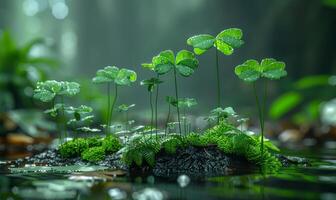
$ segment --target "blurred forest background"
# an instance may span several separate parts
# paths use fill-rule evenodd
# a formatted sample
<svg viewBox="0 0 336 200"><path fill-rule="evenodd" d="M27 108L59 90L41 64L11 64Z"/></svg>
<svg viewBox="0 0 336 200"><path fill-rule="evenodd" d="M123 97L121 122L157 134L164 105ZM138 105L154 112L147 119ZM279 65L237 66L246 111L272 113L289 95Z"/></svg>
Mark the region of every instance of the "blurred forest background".
<svg viewBox="0 0 336 200"><path fill-rule="evenodd" d="M82 84L80 96L76 100L78 104L84 103L92 106L100 112L98 116L103 117L105 102L104 89L90 83L97 70L109 65L131 68L137 72L139 81L154 75L141 68L141 63L149 62L153 56L166 49L177 51L181 49L192 49L186 45L186 39L195 34L206 33L215 35L225 28L236 27L243 30L245 44L231 56L220 55L223 102L224 106L232 106L240 113L244 113L251 118L256 111L251 86L240 81L234 74L234 67L248 59L258 59L270 57L286 62L289 76L283 80L272 83L270 87L270 119L287 121L297 125L308 124L320 124L321 119L325 125L332 126L336 125L336 102L331 100L336 96L336 79L333 75L336 71L336 1L332 0L194 0L100 0L96 1L84 0L0 0L0 113L10 113L9 117L18 123L22 123L22 119L30 119L29 123L42 124L38 122L32 122L31 111L28 116L16 111L28 108L41 108L40 104L33 101L31 97L33 88L38 80L50 79L76 81ZM179 78L181 97L190 97L198 99L198 107L192 110L193 115L206 115L215 105L216 90L214 50L199 57L200 65L195 74L189 78ZM137 104L132 114L137 119L147 117L149 113L148 96L145 89L137 83L133 88L122 88L119 103ZM173 84L162 84L160 102L164 105L164 96L173 94ZM39 132L29 125L22 125L29 132ZM172 76L164 76L164 82L173 82ZM165 106L161 106L158 113L166 114ZM329 108L324 110L322 106L327 104ZM42 120L40 115L36 112L36 117ZM37 38L44 40L33 40Z"/></svg>

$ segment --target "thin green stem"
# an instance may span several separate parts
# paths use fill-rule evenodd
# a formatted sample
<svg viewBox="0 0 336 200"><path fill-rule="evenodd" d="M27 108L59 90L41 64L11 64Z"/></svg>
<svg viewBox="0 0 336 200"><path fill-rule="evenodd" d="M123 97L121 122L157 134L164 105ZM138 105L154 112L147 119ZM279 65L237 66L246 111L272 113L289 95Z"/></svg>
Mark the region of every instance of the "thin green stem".
<svg viewBox="0 0 336 200"><path fill-rule="evenodd" d="M221 95L220 80L219 64L219 60L218 51L216 48L216 68L217 84L217 107L221 107Z"/></svg>
<svg viewBox="0 0 336 200"><path fill-rule="evenodd" d="M152 92L149 92L149 99L150 103L151 115L151 124L150 128L151 132L151 136L152 138L153 128L153 109L152 96Z"/></svg>
<svg viewBox="0 0 336 200"><path fill-rule="evenodd" d="M155 105L155 121L156 135L156 139L158 135L158 104L159 88L159 84L157 84L156 86L156 90ZM159 79L159 74L157 74L157 79Z"/></svg>
<svg viewBox="0 0 336 200"><path fill-rule="evenodd" d="M66 128L65 113L64 102L64 98L65 97L61 96L62 111L62 119L63 127L64 135L64 139L68 138L67 137Z"/></svg>
<svg viewBox="0 0 336 200"><path fill-rule="evenodd" d="M110 121L109 119L110 123L108 124L110 124L112 120L114 107L118 96L117 97L118 93L118 86L119 85L115 84L115 93L111 107L110 116ZM109 130L108 133L109 135ZM110 128L109 126L108 128Z"/></svg>
<svg viewBox="0 0 336 200"><path fill-rule="evenodd" d="M175 88L175 92L177 104L176 104L178 119L178 123L180 135L180 137L182 133L181 128L180 114L178 102L179 101L178 94L177 78L176 73L176 69L174 66L174 76Z"/></svg>
<svg viewBox="0 0 336 200"><path fill-rule="evenodd" d="M256 88L256 84L254 81L253 86L254 90L254 94L255 96L258 109L259 116L259 120L261 131L261 138L265 137L264 136L263 123L263 113L260 103ZM263 142L261 144L261 155L263 158ZM263 139L261 140L263 141Z"/></svg>
<svg viewBox="0 0 336 200"><path fill-rule="evenodd" d="M265 121L265 114L266 110L267 94L267 80L265 80L264 87L264 95L263 99L262 112L262 130L261 147L261 151L263 157L264 154L264 137Z"/></svg>
<svg viewBox="0 0 336 200"><path fill-rule="evenodd" d="M111 102L111 98L110 94L111 96L110 92L111 94L110 89L110 84L108 81L107 86L108 103L107 116L107 120L105 134L107 135L109 131L110 125L110 119L111 121L110 116Z"/></svg>
<svg viewBox="0 0 336 200"><path fill-rule="evenodd" d="M165 135L167 135L168 124L169 122L171 110L170 108L170 104L168 102L168 113L165 125Z"/></svg>
<svg viewBox="0 0 336 200"><path fill-rule="evenodd" d="M186 111L184 108L183 110L184 124L184 131L186 136L187 132L187 122L186 119L187 121L186 116Z"/></svg>

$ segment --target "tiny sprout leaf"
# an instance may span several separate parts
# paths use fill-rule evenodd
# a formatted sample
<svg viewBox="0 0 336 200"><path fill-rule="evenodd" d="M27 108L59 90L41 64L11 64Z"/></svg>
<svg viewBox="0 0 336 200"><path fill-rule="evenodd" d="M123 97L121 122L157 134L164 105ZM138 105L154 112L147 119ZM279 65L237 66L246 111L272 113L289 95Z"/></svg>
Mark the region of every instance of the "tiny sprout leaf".
<svg viewBox="0 0 336 200"><path fill-rule="evenodd" d="M178 103L179 107L184 108L189 108L193 106L196 106L197 104L197 103L196 99L192 98L182 98L184 99L179 99Z"/></svg>
<svg viewBox="0 0 336 200"><path fill-rule="evenodd" d="M235 74L241 79L247 82L253 82L257 80L262 77L267 78L272 80L275 79L279 79L287 75L287 73L285 70L285 64L286 63L277 61L274 59L267 58L262 60L261 64L257 63L259 62L255 60L248 60L242 64L235 67Z"/></svg>
<svg viewBox="0 0 336 200"><path fill-rule="evenodd" d="M144 85L147 86L147 90L150 92L152 92L155 86L159 84L163 83L163 81L157 78L149 78L151 79L147 79L140 82L140 85Z"/></svg>
<svg viewBox="0 0 336 200"><path fill-rule="evenodd" d="M96 76L91 80L95 83L105 83L114 81L118 74L119 70L119 68L114 66L108 66L103 69L97 71Z"/></svg>
<svg viewBox="0 0 336 200"><path fill-rule="evenodd" d="M118 108L120 113L121 112L125 112L129 110L131 108L135 107L135 104L128 105L124 104L121 104Z"/></svg>
<svg viewBox="0 0 336 200"><path fill-rule="evenodd" d="M200 55L213 46L215 41L215 37L211 36L213 35L205 34L200 34L202 35L198 35L190 37L187 41L187 44L194 47L194 52L198 55Z"/></svg>
<svg viewBox="0 0 336 200"><path fill-rule="evenodd" d="M171 96L166 96L166 102L173 106L176 106L177 105L177 101L175 97Z"/></svg>
<svg viewBox="0 0 336 200"><path fill-rule="evenodd" d="M118 73L116 78L115 79L115 83L119 85L125 85L129 86L131 83L135 82L137 78L137 74L132 70L127 69L123 68L121 69L120 69Z"/></svg>
<svg viewBox="0 0 336 200"><path fill-rule="evenodd" d="M141 64L143 68L148 69L154 71L154 65L151 63L144 63L142 64Z"/></svg>

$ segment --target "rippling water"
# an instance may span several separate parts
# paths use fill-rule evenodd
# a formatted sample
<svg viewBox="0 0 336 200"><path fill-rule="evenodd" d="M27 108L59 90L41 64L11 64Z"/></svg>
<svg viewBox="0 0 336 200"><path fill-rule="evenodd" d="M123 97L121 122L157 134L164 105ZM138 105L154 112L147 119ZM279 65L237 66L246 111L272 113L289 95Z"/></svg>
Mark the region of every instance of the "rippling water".
<svg viewBox="0 0 336 200"><path fill-rule="evenodd" d="M90 171L66 174L62 173L38 173L12 174L3 167L0 174L1 199L137 199L150 200L173 199L257 199L318 199L329 200L336 199L336 150L316 149L309 150L287 150L283 152L287 155L292 155L305 157L312 160L311 166L307 167L294 167L284 168L277 174L263 176L257 173L253 174L239 174L222 177L215 177L200 179L194 179L182 174L178 177L173 177L169 179L164 179L151 176L147 177L142 177L126 178L121 171Z"/></svg>

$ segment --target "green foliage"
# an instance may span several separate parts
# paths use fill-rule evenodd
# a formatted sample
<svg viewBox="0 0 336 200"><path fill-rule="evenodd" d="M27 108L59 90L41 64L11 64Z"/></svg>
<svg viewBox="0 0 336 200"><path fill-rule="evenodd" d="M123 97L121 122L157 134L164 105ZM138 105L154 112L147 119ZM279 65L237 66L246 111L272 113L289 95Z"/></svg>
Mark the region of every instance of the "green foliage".
<svg viewBox="0 0 336 200"><path fill-rule="evenodd" d="M136 106L134 105L136 104L125 105L127 104L120 104L122 105L118 106L119 111L122 112L126 112L130 109Z"/></svg>
<svg viewBox="0 0 336 200"><path fill-rule="evenodd" d="M198 66L198 61L195 57L193 53L186 50L182 50L177 53L175 58L174 52L170 50L166 50L161 52L157 56L153 57L152 62L154 66L154 70L160 75L168 73L171 70L175 68L181 75L187 77L192 75L194 71Z"/></svg>
<svg viewBox="0 0 336 200"><path fill-rule="evenodd" d="M210 115L205 118L207 121L213 121L217 120L218 121L222 121L226 119L231 116L235 116L236 114L232 107L228 107L224 108L219 107L210 111Z"/></svg>
<svg viewBox="0 0 336 200"><path fill-rule="evenodd" d="M116 137L112 135L108 135L110 136L106 136L103 140L102 143L102 147L104 148L106 153L114 153L118 151L122 146L120 140Z"/></svg>
<svg viewBox="0 0 336 200"><path fill-rule="evenodd" d="M48 78L49 71L55 68L58 64L56 60L45 57L37 56L32 54L32 50L36 47L46 47L46 43L44 39L38 38L29 41L20 46L16 42L8 31L2 31L0 34L0 91L1 95L0 102L0 112L5 112L12 110L26 108L32 109L34 106L31 100L31 94L26 92L32 90L37 81L42 81Z"/></svg>
<svg viewBox="0 0 336 200"><path fill-rule="evenodd" d="M287 92L276 99L272 104L269 111L270 117L274 118L272 119L277 119L284 115L297 106L303 101L303 98L299 93L295 92Z"/></svg>
<svg viewBox="0 0 336 200"><path fill-rule="evenodd" d="M156 154L160 151L161 147L161 141L159 138L158 140L148 135L143 135L145 136L140 136L132 139L125 148L123 154L122 159L126 164L131 165L134 163L139 166L143 165L145 160L148 165L153 166L155 163L155 154Z"/></svg>
<svg viewBox="0 0 336 200"><path fill-rule="evenodd" d="M97 76L92 79L93 83L106 83L113 82L118 85L128 85L128 87L131 83L135 82L137 78L137 74L133 71L128 69L123 68L119 69L118 67L114 66L108 66L103 69L97 71L96 75Z"/></svg>
<svg viewBox="0 0 336 200"><path fill-rule="evenodd" d="M84 138L77 138L70 141L66 142L59 146L59 153L60 153L62 157L68 158L80 156L82 152L88 148L89 148L88 140Z"/></svg>
<svg viewBox="0 0 336 200"><path fill-rule="evenodd" d="M244 44L245 43L241 40L243 35L243 34L241 30L236 28L231 28L222 31L215 37L211 35L207 34L203 34L197 35L191 37L187 40L187 44L193 47L194 51L197 55L201 55L202 54L212 47L215 47L224 54L226 55L230 55L234 52L234 48L238 48Z"/></svg>
<svg viewBox="0 0 336 200"><path fill-rule="evenodd" d="M73 96L80 92L80 86L78 83L74 82L60 81L60 82L53 80L46 80L48 81L41 82L37 82L36 88L34 91L34 98L38 99L43 102L49 102L54 99L57 95L68 96Z"/></svg>
<svg viewBox="0 0 336 200"><path fill-rule="evenodd" d="M236 65L235 71L236 75L241 79L247 82L253 82L263 77L266 78L273 80L275 79L279 79L287 75L287 73L285 70L285 64L284 62L276 61L275 59L271 58L267 58L262 60L260 65L257 60L248 60L242 64L237 66Z"/></svg>
<svg viewBox="0 0 336 200"><path fill-rule="evenodd" d="M81 153L81 158L84 160L92 162L96 162L104 159L105 157L105 149L103 147L99 146L97 147L92 147L87 149Z"/></svg>
<svg viewBox="0 0 336 200"><path fill-rule="evenodd" d="M182 98L181 100L181 97L178 101L179 107L182 108L190 108L197 105L197 103L196 99L192 98Z"/></svg>
<svg viewBox="0 0 336 200"><path fill-rule="evenodd" d="M64 143L59 146L59 152L63 158L64 157L67 158L76 157L80 156L82 152L91 147L95 147L103 145L102 144L101 138L97 137L91 137L89 138L77 138L70 141L68 141Z"/></svg>
<svg viewBox="0 0 336 200"><path fill-rule="evenodd" d="M278 151L279 149L269 141L265 139L265 149L262 157L260 148L261 142L259 137L248 135L229 124L222 121L220 124L208 130L202 135L194 133L187 134L186 136L172 135L156 139L147 135L135 137L124 149L122 158L125 163L129 165L133 163L139 166L144 164L144 159L152 167L155 163L155 155L162 150L170 154L174 154L178 148L184 148L188 146L205 147L211 145L216 145L223 153L236 155L245 157L250 162L262 167L263 170L267 172L273 172L277 170L282 166L280 162L270 151Z"/></svg>
<svg viewBox="0 0 336 200"><path fill-rule="evenodd" d="M147 79L140 82L140 86L141 85L147 86L147 91L149 92L153 92L154 87L158 85L159 84L163 83L163 81L157 78L153 78L155 77L148 79Z"/></svg>

